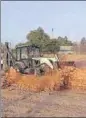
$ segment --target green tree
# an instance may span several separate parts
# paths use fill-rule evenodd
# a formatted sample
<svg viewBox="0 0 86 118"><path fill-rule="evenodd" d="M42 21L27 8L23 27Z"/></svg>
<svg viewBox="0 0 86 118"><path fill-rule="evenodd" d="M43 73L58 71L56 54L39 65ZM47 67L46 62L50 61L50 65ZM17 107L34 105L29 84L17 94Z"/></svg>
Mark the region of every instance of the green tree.
<svg viewBox="0 0 86 118"><path fill-rule="evenodd" d="M39 27L35 30L33 30L28 33L26 37L27 38L27 42L22 44L23 43L21 43L16 46L27 45L33 45L33 44L38 46L41 47L41 51L48 51L53 52L58 51L60 46L63 46L68 45L66 46L70 45L68 46L72 45L72 42L68 40L68 38L66 35L64 38L60 36L56 39L50 39L49 35L46 33L45 32L41 27Z"/></svg>
<svg viewBox="0 0 86 118"><path fill-rule="evenodd" d="M72 42L68 40L68 37L66 35L64 38L59 36L57 40L59 45L62 46L71 46L72 44Z"/></svg>
<svg viewBox="0 0 86 118"><path fill-rule="evenodd" d="M27 36L26 36L28 40L31 44L34 44L41 47L43 49L44 48L46 43L49 43L47 42L51 39L50 38L47 33L45 33L43 29L40 27L38 28L36 29L38 30L34 30L27 34Z"/></svg>
<svg viewBox="0 0 86 118"><path fill-rule="evenodd" d="M51 39L45 47L45 50L48 52L54 53L59 51L60 47L56 39Z"/></svg>

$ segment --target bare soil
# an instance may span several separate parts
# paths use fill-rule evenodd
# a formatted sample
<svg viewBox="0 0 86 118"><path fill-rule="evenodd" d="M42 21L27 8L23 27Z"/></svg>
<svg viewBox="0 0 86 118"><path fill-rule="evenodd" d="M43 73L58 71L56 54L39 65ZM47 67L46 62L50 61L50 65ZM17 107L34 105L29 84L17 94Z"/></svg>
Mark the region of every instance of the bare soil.
<svg viewBox="0 0 86 118"><path fill-rule="evenodd" d="M37 92L32 92L21 90L15 85L12 86L4 89L1 89L1 107L2 117L86 117L86 91L82 91L68 90L55 91L49 92L43 92L35 93ZM2 78L1 81L2 84L4 79L4 78ZM84 59L86 60L85 57Z"/></svg>
<svg viewBox="0 0 86 118"><path fill-rule="evenodd" d="M3 89L2 88L1 93L2 99L1 97L2 103L2 116L5 117L61 117L59 116L64 117L62 116L69 117L86 117L86 91L80 91L66 90L50 92L42 92L38 93L30 92L22 90L17 89L17 87L13 86L10 87L5 89Z"/></svg>

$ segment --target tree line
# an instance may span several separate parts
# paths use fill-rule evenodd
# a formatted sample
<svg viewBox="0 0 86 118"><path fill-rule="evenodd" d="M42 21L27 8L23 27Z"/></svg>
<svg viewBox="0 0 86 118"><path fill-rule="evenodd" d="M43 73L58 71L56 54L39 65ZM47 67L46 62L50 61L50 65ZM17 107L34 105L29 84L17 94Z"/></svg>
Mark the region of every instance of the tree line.
<svg viewBox="0 0 86 118"><path fill-rule="evenodd" d="M23 43L21 43L15 46L28 45L35 45L40 47L42 52L56 52L60 50L60 46L72 46L73 44L70 40L69 41L67 36L63 37L60 37L60 36L57 38L52 38L54 39L50 38L50 36L42 29L44 28L39 27L35 30L33 30L29 32L26 36L27 40L27 42L22 44Z"/></svg>
<svg viewBox="0 0 86 118"><path fill-rule="evenodd" d="M73 50L77 53L79 52L80 53L86 53L86 39L84 36L79 43L70 41L67 36L63 37L59 36L58 38L52 38L54 39L50 38L50 36L42 29L44 28L39 27L35 30L33 30L29 32L26 36L27 41L24 43L20 43L15 46L16 49L17 46L28 45L35 45L40 47L42 52L52 52L50 53L58 52L60 50L60 46L73 46ZM0 46L1 52L3 52L4 43L3 45L2 42ZM15 49L12 50L15 51Z"/></svg>

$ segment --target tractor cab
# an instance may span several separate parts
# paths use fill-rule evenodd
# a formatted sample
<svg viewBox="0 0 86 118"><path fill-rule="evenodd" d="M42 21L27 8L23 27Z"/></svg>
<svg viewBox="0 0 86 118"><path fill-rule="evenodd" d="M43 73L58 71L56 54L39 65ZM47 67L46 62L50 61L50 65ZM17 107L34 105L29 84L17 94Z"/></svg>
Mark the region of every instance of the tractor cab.
<svg viewBox="0 0 86 118"><path fill-rule="evenodd" d="M40 57L40 48L34 45L30 45L32 46L18 46L16 49L16 60L18 61L22 60L26 60L30 58L36 57Z"/></svg>
<svg viewBox="0 0 86 118"><path fill-rule="evenodd" d="M40 61L39 60L35 60L32 58L37 58L41 56L40 53L40 48L39 47L34 45L29 45L31 46L18 46L16 49L16 62L14 66L15 68L19 69L20 72L25 73L29 72L30 73L34 73L35 67L36 66L40 64Z"/></svg>

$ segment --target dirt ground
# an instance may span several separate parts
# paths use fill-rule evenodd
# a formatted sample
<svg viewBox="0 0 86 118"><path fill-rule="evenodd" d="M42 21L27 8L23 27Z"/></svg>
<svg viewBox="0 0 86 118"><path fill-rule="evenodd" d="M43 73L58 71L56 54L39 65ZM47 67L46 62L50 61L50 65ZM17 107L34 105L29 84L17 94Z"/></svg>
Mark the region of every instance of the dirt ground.
<svg viewBox="0 0 86 118"><path fill-rule="evenodd" d="M69 117L86 117L86 91L79 91L67 90L50 92L45 92L35 93L22 90L15 89L15 85L14 87L12 87L4 89L1 90L1 94L2 98L1 97L2 103L2 116L5 117L47 117L64 117L62 116Z"/></svg>
<svg viewBox="0 0 86 118"><path fill-rule="evenodd" d="M22 90L18 90L20 89L15 85L12 86L4 89L1 89L1 108L2 116L5 117L86 117L86 91L82 91L68 90L55 91L49 92L39 92L41 93L31 92ZM82 58L82 57L83 56L79 57ZM0 80L3 81L3 79ZM84 58L86 61L85 57Z"/></svg>
<svg viewBox="0 0 86 118"><path fill-rule="evenodd" d="M59 56L60 60L65 61L79 61L86 60L86 54L66 54L64 55L60 54Z"/></svg>

